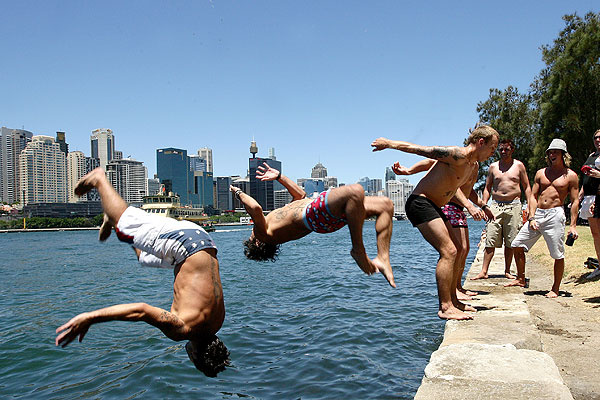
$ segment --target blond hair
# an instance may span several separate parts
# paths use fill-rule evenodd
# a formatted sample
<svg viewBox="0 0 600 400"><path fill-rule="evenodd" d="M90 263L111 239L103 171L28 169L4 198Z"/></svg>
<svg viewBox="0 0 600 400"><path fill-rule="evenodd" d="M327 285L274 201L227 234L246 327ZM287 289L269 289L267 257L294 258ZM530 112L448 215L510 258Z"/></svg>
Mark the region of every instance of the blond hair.
<svg viewBox="0 0 600 400"><path fill-rule="evenodd" d="M476 143L479 139L483 138L486 143L490 143L489 142L494 135L499 139L499 135L497 131L491 127L487 125L477 125L476 128L470 131L470 135L467 139L467 143Z"/></svg>
<svg viewBox="0 0 600 400"><path fill-rule="evenodd" d="M572 158L570 154L561 150L563 162L566 167L569 167L571 163ZM545 160L548 166L551 166L551 162L546 152Z"/></svg>

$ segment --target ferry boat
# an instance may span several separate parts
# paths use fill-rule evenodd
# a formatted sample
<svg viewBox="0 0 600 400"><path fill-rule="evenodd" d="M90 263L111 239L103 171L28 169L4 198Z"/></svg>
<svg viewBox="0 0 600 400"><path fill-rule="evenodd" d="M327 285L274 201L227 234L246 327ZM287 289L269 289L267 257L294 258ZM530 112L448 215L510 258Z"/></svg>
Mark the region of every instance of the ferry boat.
<svg viewBox="0 0 600 400"><path fill-rule="evenodd" d="M168 195L164 194L159 194L143 197L143 204L141 208L145 211L149 213L171 218L178 220L186 220L196 223L202 227L208 232L216 230L215 228L202 208L196 208L188 206L181 206L179 196L170 192Z"/></svg>

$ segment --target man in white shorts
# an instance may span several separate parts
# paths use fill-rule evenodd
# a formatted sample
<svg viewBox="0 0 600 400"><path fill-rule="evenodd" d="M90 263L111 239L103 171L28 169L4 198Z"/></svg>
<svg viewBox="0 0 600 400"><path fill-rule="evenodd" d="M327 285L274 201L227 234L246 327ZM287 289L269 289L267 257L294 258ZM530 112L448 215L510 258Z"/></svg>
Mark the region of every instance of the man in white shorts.
<svg viewBox="0 0 600 400"><path fill-rule="evenodd" d="M579 205L578 186L578 177L576 173L567 167L570 162L570 156L567 151L566 143L560 139L554 139L546 151L546 159L549 166L537 171L534 180L531 197L529 201L529 220L521 229L512 244L517 270L517 278L505 286L518 286L525 287L525 251L529 250L542 235L544 236L550 255L554 260L554 281L552 289L545 295L550 298L556 298L559 294L559 288L564 270L564 232L566 219L563 206L567 195L570 194L571 204L571 221L569 232L575 240L578 236L576 226Z"/></svg>
<svg viewBox="0 0 600 400"><path fill-rule="evenodd" d="M100 240L106 240L114 226L119 239L132 245L142 265L174 268L173 302L169 311L143 303L120 304L77 315L68 322L57 329L56 345L66 346L76 338L81 342L91 325L114 320L133 321L142 321L158 328L169 338L176 341L188 340L186 350L190 359L198 369L208 376L214 377L229 364L229 352L216 335L224 322L225 312L216 246L208 234L200 227L190 222L174 220L147 213L137 208L129 207L109 183L103 170L98 168L81 178L75 189L75 194L81 196L94 188L98 189L102 202L105 220L100 231Z"/></svg>

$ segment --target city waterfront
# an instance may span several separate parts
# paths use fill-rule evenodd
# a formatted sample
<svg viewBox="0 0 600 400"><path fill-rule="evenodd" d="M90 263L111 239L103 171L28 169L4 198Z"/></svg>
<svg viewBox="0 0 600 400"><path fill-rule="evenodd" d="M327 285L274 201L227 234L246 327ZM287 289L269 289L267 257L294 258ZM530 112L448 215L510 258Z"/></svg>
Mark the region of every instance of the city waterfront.
<svg viewBox="0 0 600 400"><path fill-rule="evenodd" d="M218 246L227 315L219 335L231 352L232 366L216 378L207 378L196 370L188 360L183 344L167 340L157 329L143 323L114 322L92 326L82 343L75 342L65 349L54 347L55 329L78 313L114 304L141 301L168 309L172 298L172 274L170 270L146 268L139 265L131 248L112 237L105 243L98 243L96 231L18 233L0 236L5 258L0 269L3 275L0 308L4 321L0 349L0 396L19 398L170 398L190 395L199 398L412 398L418 388L431 353L440 345L445 321L438 320L434 270L437 254L407 221L396 221L394 225L391 256L398 289L392 289L381 275L365 276L349 256L350 242L347 228L328 235L312 234L295 242L284 244L280 258L274 263L258 263L244 259L241 243L251 232L248 227L232 227L211 233ZM472 262L483 223L470 221L472 250L466 265ZM364 231L367 250L372 256L375 251L374 223L367 220Z"/></svg>

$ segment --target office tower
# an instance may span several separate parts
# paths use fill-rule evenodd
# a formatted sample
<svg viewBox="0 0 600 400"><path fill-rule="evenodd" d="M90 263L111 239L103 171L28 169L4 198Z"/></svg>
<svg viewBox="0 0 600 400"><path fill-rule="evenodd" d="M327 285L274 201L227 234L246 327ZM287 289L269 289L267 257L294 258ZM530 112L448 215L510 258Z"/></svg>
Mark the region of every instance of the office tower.
<svg viewBox="0 0 600 400"><path fill-rule="evenodd" d="M106 167L106 172L108 180L122 198L128 203L137 203L141 204L143 201L143 196L146 196L148 192L147 168L143 165L143 162L130 159L111 160Z"/></svg>
<svg viewBox="0 0 600 400"><path fill-rule="evenodd" d="M163 149L157 149L157 175L160 181L165 187L166 192L172 192L180 196L180 201L182 205L187 205L192 204L190 195L192 194L193 174L190 170L189 161L186 150L174 148L165 148Z"/></svg>
<svg viewBox="0 0 600 400"><path fill-rule="evenodd" d="M216 177L216 195L217 199L216 208L223 210L233 210L233 198L232 194L229 189L229 188L232 183L231 177Z"/></svg>
<svg viewBox="0 0 600 400"><path fill-rule="evenodd" d="M273 181L262 181L256 178L257 167L266 162L268 165L282 172L280 161L264 158L256 157L256 153L254 150L258 151L256 144L253 140L250 149L253 157L249 159L249 173L250 195L260 204L264 211L274 210L274 191L283 189L284 188L279 182Z"/></svg>
<svg viewBox="0 0 600 400"><path fill-rule="evenodd" d="M212 172L213 171L208 171L206 159L198 155L189 155L190 166L190 170L193 171Z"/></svg>
<svg viewBox="0 0 600 400"><path fill-rule="evenodd" d="M386 167L385 174L385 182L392 180L396 180L396 175L393 171L391 167Z"/></svg>
<svg viewBox="0 0 600 400"><path fill-rule="evenodd" d="M192 189L190 195L190 204L196 207L214 207L213 182L213 174L209 172L199 171L191 172L193 175Z"/></svg>
<svg viewBox="0 0 600 400"><path fill-rule="evenodd" d="M311 178L326 178L327 176L327 170L319 161L312 169L311 174Z"/></svg>
<svg viewBox="0 0 600 400"><path fill-rule="evenodd" d="M119 160L123 159L123 152L121 151L115 150L113 154L112 160ZM130 158L131 156L127 157Z"/></svg>
<svg viewBox="0 0 600 400"><path fill-rule="evenodd" d="M338 187L338 182L337 177L334 177L328 176L324 178L325 184L325 189L334 188Z"/></svg>
<svg viewBox="0 0 600 400"><path fill-rule="evenodd" d="M65 132L57 131L56 133L56 137L55 141L59 144L61 150L65 155L66 158L69 151L68 150L68 145L66 142L66 136Z"/></svg>
<svg viewBox="0 0 600 400"><path fill-rule="evenodd" d="M75 151L67 154L67 199L70 204L87 200L85 196L79 197L74 194L74 189L79 179L87 173L86 162L86 158L83 152L79 151Z"/></svg>
<svg viewBox="0 0 600 400"><path fill-rule="evenodd" d="M148 181L148 195L152 196L158 194L160 190L160 180L157 178L149 178Z"/></svg>
<svg viewBox="0 0 600 400"><path fill-rule="evenodd" d="M365 192L365 194L368 193L369 185L369 179L368 177L364 177L358 180L360 181L356 182L358 183L362 186Z"/></svg>
<svg viewBox="0 0 600 400"><path fill-rule="evenodd" d="M2 126L0 129L0 201L12 204L21 199L20 182L19 157L21 152L31 140L33 136L31 132L19 129L10 129Z"/></svg>
<svg viewBox="0 0 600 400"><path fill-rule="evenodd" d="M325 186L324 181L323 179L316 178L313 178L309 179L305 179L303 183L304 184L303 188L309 198L313 193L320 193L325 190Z"/></svg>
<svg viewBox="0 0 600 400"><path fill-rule="evenodd" d="M391 199L394 205L394 215L406 217L405 207L406 201L414 189L414 185L410 184L407 179L400 179L398 180L390 180L386 182L386 192L387 196Z"/></svg>
<svg viewBox="0 0 600 400"><path fill-rule="evenodd" d="M274 160L276 160L275 152L275 148L271 147L268 152L269 153L269 157L267 158Z"/></svg>
<svg viewBox="0 0 600 400"><path fill-rule="evenodd" d="M249 185L249 178L244 178L237 176L231 177L232 179L232 186L239 188L245 193L247 194L250 192ZM234 196L233 197L233 209L244 209L244 206L242 202Z"/></svg>
<svg viewBox="0 0 600 400"><path fill-rule="evenodd" d="M91 156L94 158L98 158L100 162L100 167L106 169L106 164L114 158L114 137L111 129L97 129L92 131L91 138Z"/></svg>
<svg viewBox="0 0 600 400"><path fill-rule="evenodd" d="M382 180L380 179L369 179L368 190L369 195L375 195L380 191L382 190Z"/></svg>
<svg viewBox="0 0 600 400"><path fill-rule="evenodd" d="M284 189L280 190L276 190L274 193L274 205L275 209L280 208L288 204L293 200L292 196L287 189Z"/></svg>
<svg viewBox="0 0 600 400"><path fill-rule="evenodd" d="M199 157L203 158L204 159L206 163L206 167L205 171L207 172L214 173L213 168L213 160L212 149L205 147L204 148L200 148L197 153Z"/></svg>
<svg viewBox="0 0 600 400"><path fill-rule="evenodd" d="M19 159L21 200L23 204L36 203L65 203L67 200L67 177L65 154L60 150L60 146L52 137L48 136L39 135L32 137L31 141L20 154Z"/></svg>
<svg viewBox="0 0 600 400"><path fill-rule="evenodd" d="M100 163L99 159L91 157L85 157L86 169L86 174L99 167ZM83 201L94 202L101 201L100 196L96 189L94 188L87 193L82 197Z"/></svg>

